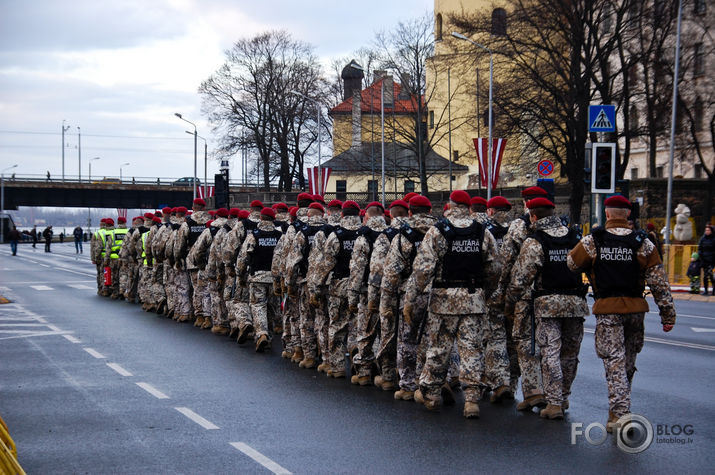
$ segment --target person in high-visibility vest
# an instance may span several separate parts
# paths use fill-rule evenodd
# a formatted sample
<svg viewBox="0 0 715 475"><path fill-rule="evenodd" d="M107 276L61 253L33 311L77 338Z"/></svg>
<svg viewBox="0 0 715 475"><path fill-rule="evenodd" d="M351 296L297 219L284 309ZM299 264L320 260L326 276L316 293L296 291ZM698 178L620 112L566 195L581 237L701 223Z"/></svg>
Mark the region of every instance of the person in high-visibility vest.
<svg viewBox="0 0 715 475"><path fill-rule="evenodd" d="M105 253L104 266L110 268L111 283L106 288L107 294L113 299L123 298L119 291L119 280L120 266L119 253L128 231L126 227L126 217L118 217L117 222L117 227L107 232L105 247Z"/></svg>
<svg viewBox="0 0 715 475"><path fill-rule="evenodd" d="M137 272L137 265L135 248L138 231L143 225L143 216L137 216L132 219L131 226L128 230L127 234L124 238L119 254L120 267L119 284L119 290L124 299L133 303L136 292L136 282L134 277ZM145 231L144 228L141 232Z"/></svg>
<svg viewBox="0 0 715 475"><path fill-rule="evenodd" d="M100 228L92 235L91 248L91 255L92 263L96 264L98 294L102 295L104 291L104 275L103 263L105 251L104 247L106 244L106 234L108 225L107 218L103 218L100 222Z"/></svg>
<svg viewBox="0 0 715 475"><path fill-rule="evenodd" d="M155 217L153 213L146 213L144 216L144 224L146 231L141 232L141 236L139 241L136 246L137 256L140 268L139 270L138 297L142 304L142 308L146 311L152 310L152 306L150 293L153 274L152 261L151 253L147 253L149 243L148 238L154 223L154 218L160 224L160 219Z"/></svg>

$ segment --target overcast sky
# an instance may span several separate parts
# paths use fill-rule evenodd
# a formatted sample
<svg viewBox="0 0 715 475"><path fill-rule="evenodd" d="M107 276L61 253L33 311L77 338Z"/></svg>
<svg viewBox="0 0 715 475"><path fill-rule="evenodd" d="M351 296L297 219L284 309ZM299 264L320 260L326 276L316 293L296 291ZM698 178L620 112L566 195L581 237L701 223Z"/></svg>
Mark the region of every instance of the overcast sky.
<svg viewBox="0 0 715 475"><path fill-rule="evenodd" d="M18 167L8 173L45 175L48 170L53 178L61 176L62 122L70 126L65 137L65 175L78 175L78 125L81 129L82 177L87 177L89 158L101 157L92 162L92 177L118 176L121 163L125 177L177 177L193 175L193 138L184 132L193 128L173 116L176 111L197 124L199 133L208 139L210 155L213 142L209 127L200 113L199 84L222 64L224 52L237 40L271 29L287 29L295 38L312 44L324 65L333 58L345 56L370 43L377 31L393 28L398 22L431 11L434 0L366 0L356 3L321 0L0 0L0 170L18 163ZM199 140L199 177L203 177L203 142ZM239 160L231 170L232 179L239 177ZM218 171L218 165L209 161L209 177Z"/></svg>

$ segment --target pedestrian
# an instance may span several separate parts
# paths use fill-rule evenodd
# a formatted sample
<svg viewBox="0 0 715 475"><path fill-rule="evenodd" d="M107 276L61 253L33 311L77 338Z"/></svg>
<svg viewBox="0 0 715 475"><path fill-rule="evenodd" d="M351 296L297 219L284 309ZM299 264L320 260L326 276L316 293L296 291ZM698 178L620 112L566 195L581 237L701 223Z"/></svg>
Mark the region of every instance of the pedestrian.
<svg viewBox="0 0 715 475"><path fill-rule="evenodd" d="M587 272L593 287L595 302L591 311L596 317L595 344L597 355L603 360L609 396L609 413L606 428L609 433L625 422L619 420L630 413L632 383L636 368L636 358L644 343L644 317L649 308L644 296L646 282L658 307L663 331L671 332L676 320L676 314L668 281L660 258L654 246L643 231L632 231L626 226L632 205L624 196L616 195L605 200L606 227L596 227L571 250L567 259L568 267L573 271Z"/></svg>
<svg viewBox="0 0 715 475"><path fill-rule="evenodd" d="M74 228L73 232L74 242L77 255L83 253L82 244L83 236L83 232L82 227L78 226Z"/></svg>
<svg viewBox="0 0 715 475"><path fill-rule="evenodd" d="M34 226L30 233L33 243L32 247L35 248L38 241L38 233L37 228L38 227Z"/></svg>
<svg viewBox="0 0 715 475"><path fill-rule="evenodd" d="M12 254L15 257L17 253L17 248L18 242L22 237L20 233L14 225L13 228L8 234L7 237L10 242Z"/></svg>
<svg viewBox="0 0 715 475"><path fill-rule="evenodd" d="M711 288L711 295L715 295L715 281L713 277L713 267L715 264L715 235L713 235L713 229L715 226L707 223L703 235L699 241L698 246L698 253L702 264L704 275L703 279L704 287L703 295L708 295L708 282L710 282Z"/></svg>
<svg viewBox="0 0 715 475"><path fill-rule="evenodd" d="M45 252L51 252L50 248L51 244L52 237L53 235L52 227L51 225L46 227L42 234L45 240Z"/></svg>
<svg viewBox="0 0 715 475"><path fill-rule="evenodd" d="M49 169L46 174L47 180L47 182L51 181Z"/></svg>
<svg viewBox="0 0 715 475"><path fill-rule="evenodd" d="M60 243L63 243L64 242L65 234L63 230L59 235Z"/></svg>
<svg viewBox="0 0 715 475"><path fill-rule="evenodd" d="M686 273L690 280L690 294L700 294L700 276L702 268L702 264L699 258L699 254L696 252L692 252L690 263Z"/></svg>

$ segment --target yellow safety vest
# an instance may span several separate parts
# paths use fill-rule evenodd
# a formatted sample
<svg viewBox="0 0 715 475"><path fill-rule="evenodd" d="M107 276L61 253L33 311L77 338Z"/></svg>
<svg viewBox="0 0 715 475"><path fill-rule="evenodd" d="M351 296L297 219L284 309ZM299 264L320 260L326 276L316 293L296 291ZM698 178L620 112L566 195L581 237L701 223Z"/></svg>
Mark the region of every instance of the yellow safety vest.
<svg viewBox="0 0 715 475"><path fill-rule="evenodd" d="M98 238L101 242L101 257L104 258L106 254L105 250L106 244L106 236L109 231L107 231L107 230L103 228L98 231L97 230L98 236Z"/></svg>
<svg viewBox="0 0 715 475"><path fill-rule="evenodd" d="M129 230L125 228L118 228L110 231L113 240L112 242L110 258L113 259L119 259L119 251L123 243L125 236Z"/></svg>
<svg viewBox="0 0 715 475"><path fill-rule="evenodd" d="M147 232L142 233L141 237L142 247L142 253L143 265L148 268L148 264L146 256L146 247L145 242L148 235L150 231L145 231Z"/></svg>

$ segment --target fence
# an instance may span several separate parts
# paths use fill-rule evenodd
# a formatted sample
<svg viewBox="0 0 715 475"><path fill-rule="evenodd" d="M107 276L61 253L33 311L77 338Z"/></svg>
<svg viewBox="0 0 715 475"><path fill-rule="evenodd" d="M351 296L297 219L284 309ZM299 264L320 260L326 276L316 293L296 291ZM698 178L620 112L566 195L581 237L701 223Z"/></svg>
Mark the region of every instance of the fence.
<svg viewBox="0 0 715 475"><path fill-rule="evenodd" d="M668 279L671 284L684 285L689 283L689 279L686 274L690 261L690 257L692 253L697 251L698 245L671 245L664 251L664 263L666 271L668 275Z"/></svg>

